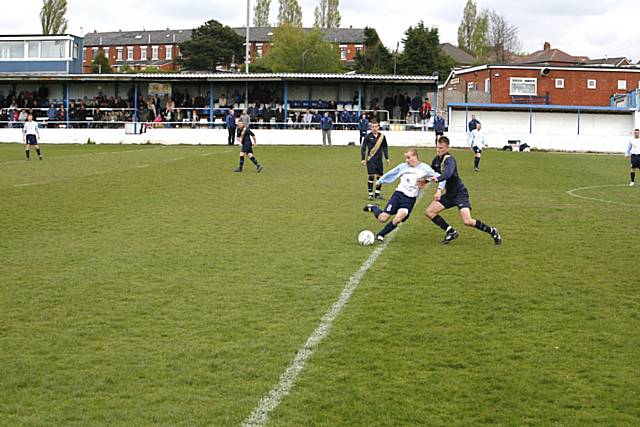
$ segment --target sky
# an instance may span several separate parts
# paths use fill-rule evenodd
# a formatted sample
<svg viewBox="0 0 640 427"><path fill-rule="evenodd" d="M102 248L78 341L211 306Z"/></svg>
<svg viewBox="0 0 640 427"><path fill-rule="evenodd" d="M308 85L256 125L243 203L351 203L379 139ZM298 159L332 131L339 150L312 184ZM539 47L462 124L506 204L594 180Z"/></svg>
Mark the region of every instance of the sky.
<svg viewBox="0 0 640 427"><path fill-rule="evenodd" d="M636 62L640 59L640 25L633 25L632 20L640 16L640 2L636 0L601 0L595 3L582 0L538 0L534 2L510 0L476 0L477 8L495 10L503 14L508 21L518 27L523 52L533 52L541 49L545 41L569 54L594 58L626 56ZM116 0L98 1L68 0L69 32L78 35L95 30L102 31L177 28L193 28L212 18L230 26L244 26L246 21L246 0L164 0L144 1ZM426 26L439 28L441 42L457 43L457 29L467 0L432 1L428 0L341 0L339 8L342 17L341 26L359 28L367 26L376 28L383 42L391 49L395 49L396 43L401 41L407 28L422 20ZM40 33L39 13L43 0L22 0L11 4L11 12L0 15L0 34L29 34ZM303 26L312 26L314 17L313 10L320 0L298 0L303 10ZM277 17L278 0L272 0L270 21L275 22ZM253 8L255 0L250 0Z"/></svg>

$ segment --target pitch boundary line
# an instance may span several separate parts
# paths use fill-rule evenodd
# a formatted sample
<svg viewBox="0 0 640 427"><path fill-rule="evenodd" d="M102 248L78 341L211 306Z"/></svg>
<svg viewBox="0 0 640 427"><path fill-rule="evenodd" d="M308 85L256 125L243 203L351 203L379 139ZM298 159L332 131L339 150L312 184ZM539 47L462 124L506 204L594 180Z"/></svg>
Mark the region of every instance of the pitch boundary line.
<svg viewBox="0 0 640 427"><path fill-rule="evenodd" d="M357 271L352 275L343 289L338 299L324 315L319 324L304 344L298 351L295 357L289 366L281 375L277 384L260 401L253 411L242 423L242 427L261 427L266 425L272 412L278 407L283 398L287 396L293 387L298 376L304 368L307 361L314 353L324 338L329 334L333 322L342 311L366 273L372 266L396 235L398 231L396 230L388 236L382 244L375 249Z"/></svg>
<svg viewBox="0 0 640 427"><path fill-rule="evenodd" d="M619 187L628 186L628 184L613 184L609 185L601 185L581 187L565 191L569 196L581 199L600 202L604 203L615 204L625 206L636 207L640 207L640 204L635 204L617 201L614 201L598 198L583 196L575 193L580 191L592 189L602 188Z"/></svg>

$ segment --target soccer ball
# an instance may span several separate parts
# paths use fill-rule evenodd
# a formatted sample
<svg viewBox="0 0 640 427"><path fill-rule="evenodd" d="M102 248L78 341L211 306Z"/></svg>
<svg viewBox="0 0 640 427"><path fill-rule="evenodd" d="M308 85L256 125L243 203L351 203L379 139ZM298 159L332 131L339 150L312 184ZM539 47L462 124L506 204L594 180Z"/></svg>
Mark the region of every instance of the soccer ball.
<svg viewBox="0 0 640 427"><path fill-rule="evenodd" d="M358 243L363 246L367 246L373 244L375 240L375 236L373 232L368 230L364 230L359 233L358 238Z"/></svg>

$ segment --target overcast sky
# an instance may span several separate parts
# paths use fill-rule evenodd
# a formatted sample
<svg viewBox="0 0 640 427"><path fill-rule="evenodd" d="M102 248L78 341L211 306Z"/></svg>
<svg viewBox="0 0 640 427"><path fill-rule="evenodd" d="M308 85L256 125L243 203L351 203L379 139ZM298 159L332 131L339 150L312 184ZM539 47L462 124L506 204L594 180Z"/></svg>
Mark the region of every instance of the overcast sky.
<svg viewBox="0 0 640 427"><path fill-rule="evenodd" d="M518 27L523 50L529 52L539 50L546 41L572 55L585 55L592 58L625 56L637 62L640 58L640 26L636 23L640 14L640 2L636 0L602 0L595 2L580 0L538 0L534 2L524 2L509 0L477 0L477 7L497 10ZM95 30L102 31L175 28L194 28L209 19L215 19L229 26L244 26L246 19L246 2L242 0L160 0L149 1L111 0L98 1L68 0L69 32L76 34ZM439 27L441 41L457 44L457 29L466 0L433 1L427 0L340 0L341 27L361 28L367 25L376 28L384 43L393 50L402 37L405 30L421 20L428 26ZM0 21L0 31L4 34L40 33L39 12L43 0L19 0L11 3L10 12L4 6ZM303 24L310 27L313 23L313 10L320 0L298 0L303 9ZM277 19L278 0L272 0L271 22Z"/></svg>

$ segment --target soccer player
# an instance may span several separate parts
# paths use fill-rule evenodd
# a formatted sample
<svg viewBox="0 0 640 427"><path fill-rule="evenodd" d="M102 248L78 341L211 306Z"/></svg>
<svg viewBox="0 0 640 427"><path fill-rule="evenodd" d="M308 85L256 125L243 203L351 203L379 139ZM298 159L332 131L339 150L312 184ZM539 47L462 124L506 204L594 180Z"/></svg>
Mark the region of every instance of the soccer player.
<svg viewBox="0 0 640 427"><path fill-rule="evenodd" d="M23 127L23 139L25 143L26 155L26 160L30 160L30 147L32 144L35 148L39 160L43 160L38 142L39 137L40 139L38 124L37 122L33 121L33 115L29 113Z"/></svg>
<svg viewBox="0 0 640 427"><path fill-rule="evenodd" d="M241 144L241 149L240 153L239 166L234 172L242 172L245 158L247 155L254 164L258 173L262 171L263 167L254 156L253 151L253 147L255 147L257 142L255 135L250 129L245 127L242 121L239 121L237 125L237 136L236 140Z"/></svg>
<svg viewBox="0 0 640 427"><path fill-rule="evenodd" d="M383 155L389 165L388 148L386 138L383 134L379 132L379 124L376 118L371 118L371 133L366 135L361 146L361 166L367 166L368 178L368 196L369 200L374 200L374 180L378 180L375 189L375 198L382 200L381 189L381 185L379 179L383 174Z"/></svg>
<svg viewBox="0 0 640 427"><path fill-rule="evenodd" d="M478 219L472 218L468 191L458 174L456 160L449 153L449 139L445 136L440 137L436 146L436 155L431 166L439 175L430 179L441 183L446 181L444 195L442 191L442 186L438 187L434 199L427 208L425 214L428 218L446 232L444 239L441 243L448 244L459 237L459 233L442 218L438 213L455 206L459 209L460 216L465 225L476 228L491 235L496 245L500 245L503 241L497 228L489 226Z"/></svg>
<svg viewBox="0 0 640 427"><path fill-rule="evenodd" d="M362 209L367 212L372 212L378 221L385 223L393 215L395 215L392 221L386 224L381 231L377 233L376 240L382 242L385 236L396 228L398 224L407 220L416 202L419 191L425 186L427 180L435 178L439 176L430 166L419 161L419 156L416 149L410 149L404 154L405 161L385 174L379 179L378 183L390 183L400 178L400 182L383 211L378 205L372 204L368 204ZM444 188L446 184L444 180L439 183L439 188Z"/></svg>
<svg viewBox="0 0 640 427"><path fill-rule="evenodd" d="M635 186L635 179L636 169L640 167L640 129L634 129L634 138L630 139L628 147L625 153L625 157L631 156L630 186Z"/></svg>
<svg viewBox="0 0 640 427"><path fill-rule="evenodd" d="M476 129L471 132L470 141L471 139L471 146L475 154L474 161L474 171L477 172L479 171L479 167L482 151L482 149L488 144L484 135L481 131L482 126L480 122L477 122Z"/></svg>

